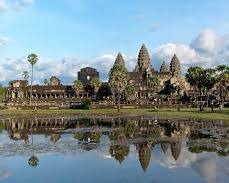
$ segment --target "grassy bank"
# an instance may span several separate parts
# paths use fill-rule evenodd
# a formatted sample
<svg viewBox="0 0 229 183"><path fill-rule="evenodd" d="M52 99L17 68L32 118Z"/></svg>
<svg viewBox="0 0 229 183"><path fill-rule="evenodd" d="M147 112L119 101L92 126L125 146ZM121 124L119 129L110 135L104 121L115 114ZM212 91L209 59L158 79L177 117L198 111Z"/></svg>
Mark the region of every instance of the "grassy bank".
<svg viewBox="0 0 229 183"><path fill-rule="evenodd" d="M125 116L152 116L159 115L157 116L181 117L196 118L214 120L221 120L228 121L229 123L229 108L224 108L224 112L220 113L218 108L216 108L214 113L211 112L210 108L205 108L205 112L199 112L198 108L195 109L191 108L183 108L179 111L176 110L178 109L173 108L169 108L167 109L155 109L157 110L151 109L122 109L120 113L120 115L116 109L102 109L80 110L67 109L61 110L37 110L36 112L33 110L0 110L0 116L4 117L5 116L32 116L36 115L41 116L56 116L54 115L66 116L70 115L71 116L75 115L80 116L118 116L118 115Z"/></svg>

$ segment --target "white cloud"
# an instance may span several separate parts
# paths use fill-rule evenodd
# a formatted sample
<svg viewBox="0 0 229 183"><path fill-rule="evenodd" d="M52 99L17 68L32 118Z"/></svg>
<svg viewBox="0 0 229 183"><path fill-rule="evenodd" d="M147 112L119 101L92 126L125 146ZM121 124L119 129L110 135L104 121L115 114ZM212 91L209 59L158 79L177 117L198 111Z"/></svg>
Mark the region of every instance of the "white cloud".
<svg viewBox="0 0 229 183"><path fill-rule="evenodd" d="M42 83L45 78L49 79L53 74L61 79L63 83L67 84L71 84L77 78L78 72L81 68L89 66L97 69L100 73L100 77L103 81L107 80L107 76L110 69L113 65L116 57L116 55L110 54L105 54L94 58L86 60L75 57L66 57L60 60L56 60L49 58L45 58L39 57L39 60L34 69L35 69L34 77L35 81L34 83ZM22 72L26 70L30 72L30 66L25 57L17 59L7 58L3 60L0 60L0 82L7 84L11 80L18 79L22 79ZM132 70L135 66L136 62L134 58L123 55L124 58L127 64L126 64L128 69Z"/></svg>
<svg viewBox="0 0 229 183"><path fill-rule="evenodd" d="M158 70L161 63L165 61L169 64L175 52L180 59L183 73L185 73L188 67L193 66L199 66L208 67L215 66L219 64L229 64L229 35L220 36L212 31L208 30L203 32L195 38L190 45L177 43L170 43L164 44L154 49L152 53L152 65ZM103 81L107 80L107 76L110 69L113 65L117 54L106 53L90 59L82 59L78 57L65 57L61 59L44 58L40 57L38 63L35 67L35 77L36 83L42 83L45 78L49 78L53 75L59 76L63 83L67 84L71 84L73 80L77 79L77 72L82 68L88 66L96 68L100 73L100 77ZM10 80L22 78L21 73L25 70L30 70L30 67L26 60L26 57L22 58L16 59L11 58L3 59L0 58L0 82L7 84ZM123 54L124 59L127 67L129 71L132 71L137 63L137 58ZM11 39L0 39L0 45L6 44Z"/></svg>
<svg viewBox="0 0 229 183"><path fill-rule="evenodd" d="M0 0L0 12L8 10L20 10L24 9L24 8L32 5L33 3L34 5L34 0Z"/></svg>
<svg viewBox="0 0 229 183"><path fill-rule="evenodd" d="M173 43L168 43L161 46L153 50L153 54L152 56L153 62L157 69L159 68L161 63L165 61L169 64L173 55L176 54L180 60L182 65L183 73L186 72L187 68L191 66L213 67L219 64L229 64L229 35L219 36L214 31L210 30L206 30L201 33L192 41L190 45L185 44Z"/></svg>
<svg viewBox="0 0 229 183"><path fill-rule="evenodd" d="M12 39L11 38L6 36L2 36L1 38L0 36L0 46L2 46L9 45L12 41Z"/></svg>
<svg viewBox="0 0 229 183"><path fill-rule="evenodd" d="M34 0L18 0L16 1L15 1L14 5L15 9L20 10L26 7L31 6L34 2Z"/></svg>
<svg viewBox="0 0 229 183"><path fill-rule="evenodd" d="M6 1L4 0L0 0L0 12L3 11L7 10L6 9Z"/></svg>
<svg viewBox="0 0 229 183"><path fill-rule="evenodd" d="M218 49L219 37L213 30L208 30L210 29L203 31L196 39L195 38L191 44L191 47L195 49L198 52L205 54L212 54L216 53Z"/></svg>
<svg viewBox="0 0 229 183"><path fill-rule="evenodd" d="M0 173L0 180L4 180L10 177L11 175L12 177L12 172L8 170L1 170Z"/></svg>

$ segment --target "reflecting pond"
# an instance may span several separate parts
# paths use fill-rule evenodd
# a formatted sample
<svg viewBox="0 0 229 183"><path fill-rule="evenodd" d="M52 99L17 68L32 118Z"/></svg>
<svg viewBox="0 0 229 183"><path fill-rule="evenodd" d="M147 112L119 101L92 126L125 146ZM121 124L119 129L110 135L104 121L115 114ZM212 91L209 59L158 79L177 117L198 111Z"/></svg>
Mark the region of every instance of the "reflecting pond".
<svg viewBox="0 0 229 183"><path fill-rule="evenodd" d="M213 122L185 119L181 120L169 119L149 119L142 117L136 118L91 118L91 119L75 117L57 117L53 118L6 118L0 120L0 181L14 183L37 182L35 183L54 182L147 182L153 183L166 182L197 182L217 182L219 183L228 182L229 178L229 124L221 122Z"/></svg>

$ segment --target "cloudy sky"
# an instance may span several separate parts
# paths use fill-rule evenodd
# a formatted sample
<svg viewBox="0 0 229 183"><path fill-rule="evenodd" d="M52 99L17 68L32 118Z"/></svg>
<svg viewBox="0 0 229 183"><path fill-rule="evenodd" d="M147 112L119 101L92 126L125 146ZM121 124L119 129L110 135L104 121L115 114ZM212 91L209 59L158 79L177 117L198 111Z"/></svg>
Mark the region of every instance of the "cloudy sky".
<svg viewBox="0 0 229 183"><path fill-rule="evenodd" d="M29 66L26 60L27 55L32 52L36 53L39 57L39 63L35 66L36 72L35 79L37 83L42 82L45 78L49 78L53 75L60 77L64 83L71 84L73 80L77 79L77 72L81 67L90 66L97 68L100 72L102 80L107 80L106 75L113 63L116 56L119 51L123 53L128 69L131 70L135 67L137 55L142 43L145 43L152 58L152 64L155 69L158 69L162 61L169 63L175 52L181 60L183 72L191 65L197 65L206 67L214 66L218 64L229 64L229 0L192 0L188 1L178 0L140 0L63 0L0 0L0 83L6 84L9 80L22 78L22 71L29 70Z"/></svg>

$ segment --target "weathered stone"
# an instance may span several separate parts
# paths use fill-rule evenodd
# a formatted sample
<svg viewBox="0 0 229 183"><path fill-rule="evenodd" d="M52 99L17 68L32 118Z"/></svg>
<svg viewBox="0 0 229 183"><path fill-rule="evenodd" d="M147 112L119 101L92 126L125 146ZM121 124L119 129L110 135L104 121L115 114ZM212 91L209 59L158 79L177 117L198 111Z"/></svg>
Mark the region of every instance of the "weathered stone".
<svg viewBox="0 0 229 183"><path fill-rule="evenodd" d="M121 65L124 65L125 63L123 58L121 52L119 52L114 64L115 65L119 65L117 64Z"/></svg>
<svg viewBox="0 0 229 183"><path fill-rule="evenodd" d="M177 56L176 55L175 53L171 61L170 67L170 71L172 75L172 76L179 77L181 76L181 69L180 62Z"/></svg>

